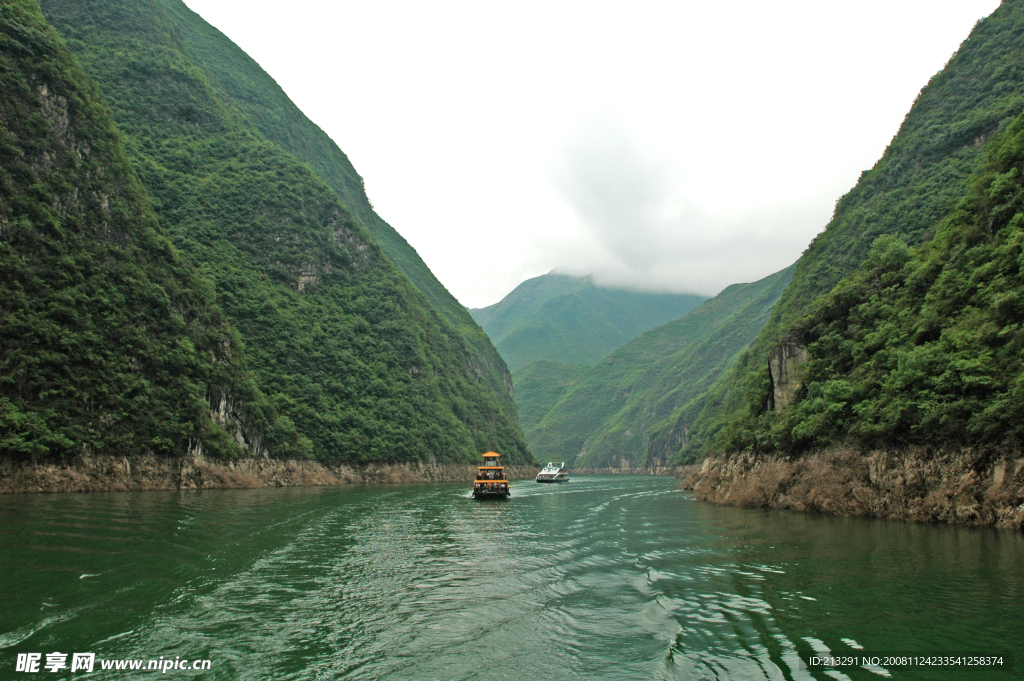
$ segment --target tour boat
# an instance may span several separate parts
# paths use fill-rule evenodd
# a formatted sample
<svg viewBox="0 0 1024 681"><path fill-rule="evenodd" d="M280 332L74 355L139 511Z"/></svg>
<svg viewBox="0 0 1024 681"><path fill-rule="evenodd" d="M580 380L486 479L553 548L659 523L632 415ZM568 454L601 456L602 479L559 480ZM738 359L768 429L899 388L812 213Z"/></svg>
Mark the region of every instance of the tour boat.
<svg viewBox="0 0 1024 681"><path fill-rule="evenodd" d="M510 497L509 483L504 474L504 468L499 462L500 454L492 451L483 454L484 466L479 466L473 489L473 498L506 498Z"/></svg>
<svg viewBox="0 0 1024 681"><path fill-rule="evenodd" d="M541 483L561 483L570 481L564 462L557 463L549 462L536 477L536 482Z"/></svg>

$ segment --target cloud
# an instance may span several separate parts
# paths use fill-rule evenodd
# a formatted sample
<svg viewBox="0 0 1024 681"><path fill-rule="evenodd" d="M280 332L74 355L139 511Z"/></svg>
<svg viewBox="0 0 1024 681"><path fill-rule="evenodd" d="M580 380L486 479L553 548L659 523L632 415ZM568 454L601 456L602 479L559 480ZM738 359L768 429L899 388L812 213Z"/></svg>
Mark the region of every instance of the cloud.
<svg viewBox="0 0 1024 681"><path fill-rule="evenodd" d="M557 256L563 259L562 270L593 273L602 285L642 290L687 291L713 295L730 284L756 280L790 265L827 221L835 200L843 191L831 186L817 195L753 209L731 211L729 205L711 211L700 204L700 186L715 183L719 197L731 177L724 172L720 178L699 177L699 181L686 181L701 172L699 161L685 168L636 141L622 124L607 120L588 124L564 150L552 170L552 182L577 219L580 228L571 246L564 243ZM743 206L742 197L736 195L734 205ZM735 192L744 192L742 183L737 183Z"/></svg>
<svg viewBox="0 0 1024 681"><path fill-rule="evenodd" d="M731 283L754 280L791 264L828 220L835 202L882 153L923 84L942 67L978 18L997 8L1000 0L916 0L681 2L597 3L574 0L567 2L486 3L452 0L434 3L297 0L289 13L270 0L186 0L187 4L245 49L346 153L365 180L377 211L416 249L436 276L461 302L474 306L492 305L524 279L561 267L593 273L607 284L647 289L713 292ZM345 40L337 40L339 27L348 27ZM343 77L344 87L325 86Z"/></svg>

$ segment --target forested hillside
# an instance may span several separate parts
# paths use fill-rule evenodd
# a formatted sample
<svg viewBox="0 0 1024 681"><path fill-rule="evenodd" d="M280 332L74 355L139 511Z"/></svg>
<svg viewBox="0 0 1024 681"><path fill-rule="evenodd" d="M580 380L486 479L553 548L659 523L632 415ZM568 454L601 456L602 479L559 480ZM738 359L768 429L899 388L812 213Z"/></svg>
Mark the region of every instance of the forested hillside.
<svg viewBox="0 0 1024 681"><path fill-rule="evenodd" d="M518 369L512 373L515 395L521 424L526 431L538 423L587 370L585 367L558 363L548 360L537 360Z"/></svg>
<svg viewBox="0 0 1024 681"><path fill-rule="evenodd" d="M814 301L862 265L879 235L894 235L911 247L931 240L938 227L968 190L973 175L985 165L985 142L1004 130L1024 108L1024 2L1004 2L992 15L979 23L944 69L924 87L897 134L875 167L864 173L853 190L838 201L833 219L798 261L792 283L780 299L767 326L740 361L710 390L705 407L690 427L689 441L681 453L684 458L700 457L750 439L751 432L737 439L736 430L756 412L763 410L772 386L767 363L770 351L781 344L792 327L813 308ZM732 421L736 424L725 433L721 430Z"/></svg>
<svg viewBox="0 0 1024 681"><path fill-rule="evenodd" d="M213 286L182 259L161 230L146 193L131 169L114 126L90 82L42 16L34 0L5 2L0 20L0 455L36 460L102 453L121 455L148 451L160 454L205 453L221 456L293 450L308 444L285 418L281 423L245 368L243 346L214 300Z"/></svg>
<svg viewBox="0 0 1024 681"><path fill-rule="evenodd" d="M1024 185L1024 115L991 141L988 164L974 179L970 192L939 226L934 239L912 250L897 236L879 236L861 269L815 303L811 311L789 334L806 347L810 358L800 369L802 387L794 405L757 414L753 409L725 429L725 443L732 449L793 452L851 442L863 449L911 445L980 448L996 445L1014 446L1024 434Z"/></svg>
<svg viewBox="0 0 1024 681"><path fill-rule="evenodd" d="M515 369L539 359L581 366L592 365L644 331L684 315L704 301L705 297L689 294L647 293L602 288L595 285L592 278L549 273L524 282L499 302L488 307L471 310L473 317L490 337L510 368Z"/></svg>
<svg viewBox="0 0 1024 681"><path fill-rule="evenodd" d="M334 191L360 224L369 231L389 257L468 343L475 369L510 413L514 409L509 372L497 351L466 309L448 292L404 238L375 212L366 195L362 179L344 153L328 135L302 113L268 74L230 39L185 6L181 0L160 0L168 18L180 33L182 41L197 58L194 62L216 86L223 101L244 114L263 136L308 165Z"/></svg>
<svg viewBox="0 0 1024 681"><path fill-rule="evenodd" d="M274 454L356 462L382 461L472 461L480 450L499 449L515 462L529 459L513 409L482 373L464 336L441 315L394 264L321 176L264 133L244 107L237 106L159 0L44 0L40 7L92 79L123 137L127 156L152 199L157 217L176 247L212 282L213 293L228 322L238 329L256 383L283 422L301 434L291 449Z"/></svg>
<svg viewBox="0 0 1024 681"><path fill-rule="evenodd" d="M541 459L563 459L585 467L636 467L669 464L686 436L686 424L701 407L707 387L740 355L766 322L771 309L792 277L793 266L757 282L733 285L682 318L652 329L620 348L581 375L535 425L526 425L529 445ZM533 404L535 386L518 378L516 398L521 404Z"/></svg>

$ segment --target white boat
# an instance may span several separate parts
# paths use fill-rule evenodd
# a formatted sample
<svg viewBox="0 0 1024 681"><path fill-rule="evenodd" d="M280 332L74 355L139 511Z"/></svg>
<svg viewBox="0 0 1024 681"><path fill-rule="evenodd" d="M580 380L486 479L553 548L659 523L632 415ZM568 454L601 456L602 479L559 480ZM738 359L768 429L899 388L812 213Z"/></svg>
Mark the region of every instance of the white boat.
<svg viewBox="0 0 1024 681"><path fill-rule="evenodd" d="M570 481L564 462L557 463L549 462L536 477L536 482L541 483L562 483Z"/></svg>

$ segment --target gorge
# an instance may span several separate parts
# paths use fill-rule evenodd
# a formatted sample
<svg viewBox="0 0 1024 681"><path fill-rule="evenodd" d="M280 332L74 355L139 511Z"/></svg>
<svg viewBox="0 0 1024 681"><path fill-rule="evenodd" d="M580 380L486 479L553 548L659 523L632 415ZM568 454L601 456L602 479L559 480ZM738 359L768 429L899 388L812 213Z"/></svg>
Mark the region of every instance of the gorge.
<svg viewBox="0 0 1024 681"><path fill-rule="evenodd" d="M509 184L464 242L494 238L503 256L528 260L500 302L469 308L447 289L430 241L402 235L378 214L350 157L290 97L264 67L181 0L0 0L0 678L125 678L160 669L188 679L716 679L724 680L1018 679L1024 662L1024 455L1024 0L1007 0L982 21L920 93L880 159L836 203L830 221L805 249L714 291L668 285L662 260L676 257L704 277L717 266L703 248L723 225L664 189L678 179L652 155L581 153L582 169L616 181L576 195L603 229L618 276L556 268L529 249L571 252L558 234L524 247L530 227L507 216L539 216ZM319 6L248 3L239 11L295 22L308 42L329 15L331 50L377 36L366 11L384 11L385 42L355 59L316 63L303 49L301 68L351 107L366 107L397 140L410 130L431 139L431 151L400 169L413 177L404 213L454 221L480 186L446 175L456 144L438 117L494 157L492 166L465 165L497 186L515 164L487 143L510 133L486 102L490 88L510 110L524 82L550 129L573 119L557 102L587 89L603 107L650 89L698 93L678 108L649 106L647 122L667 112L679 137L713 139L730 172L706 171L730 202L759 189L748 182L750 131L777 133L763 98L784 81L744 49L787 4L666 3L640 6L326 3ZM756 81L738 118L693 83L628 67L630 24L646 45L667 25L676 44L714 33L713 49L677 66L684 76L739 54ZM411 77L383 83L380 91L408 85L407 106L392 110L350 86L378 58ZM675 118L700 99L745 130L721 136ZM502 465L481 469L510 499L473 499L473 480L483 452ZM540 87L519 65L551 50L555 88ZM566 461L568 484L535 484L538 462ZM798 226L755 210L764 233L784 244ZM770 245L742 235L729 242L735 263ZM670 10L698 7L729 21L683 23ZM790 46L795 66L817 57L809 40ZM495 42L512 79L478 55ZM378 198L371 166L341 136ZM778 134L777 153L799 155L794 138ZM574 31L593 41L595 53L571 49ZM816 24L828 42L849 29ZM289 50L277 28L260 39ZM691 254L672 230L692 229ZM480 271L499 270L480 247ZM466 91L485 104L458 108ZM851 2L845 14L882 10ZM835 16L819 2L807 16ZM423 52L445 55L447 72ZM919 45L908 33L895 51Z"/></svg>
<svg viewBox="0 0 1024 681"><path fill-rule="evenodd" d="M755 282L730 286L714 297L604 289L589 279L552 273L525 283L500 304L471 312L448 293L406 241L375 213L348 158L241 49L177 0L14 3L6 21L4 206L0 229L6 298L1 443L8 480L44 466L72 472L102 458L104 470L160 458L262 469L266 460L348 467L394 466L398 480L434 466L471 466L481 450L500 449L517 466L555 458L584 469L639 470L701 464L689 483L703 498L829 510L831 506L795 495L810 460L862 462L842 474L871 491L864 462L876 455L894 461L954 457L956 476L887 490L918 519L1019 524L1021 484L1016 423L1020 422L1018 266L1019 116L1024 109L1024 86L1017 64L1024 21L1019 3L1007 2L983 21L921 93L883 156L837 204L832 220L793 266ZM866 501L841 512L903 517ZM759 479L761 460L789 467ZM971 511L947 512L952 500Z"/></svg>

